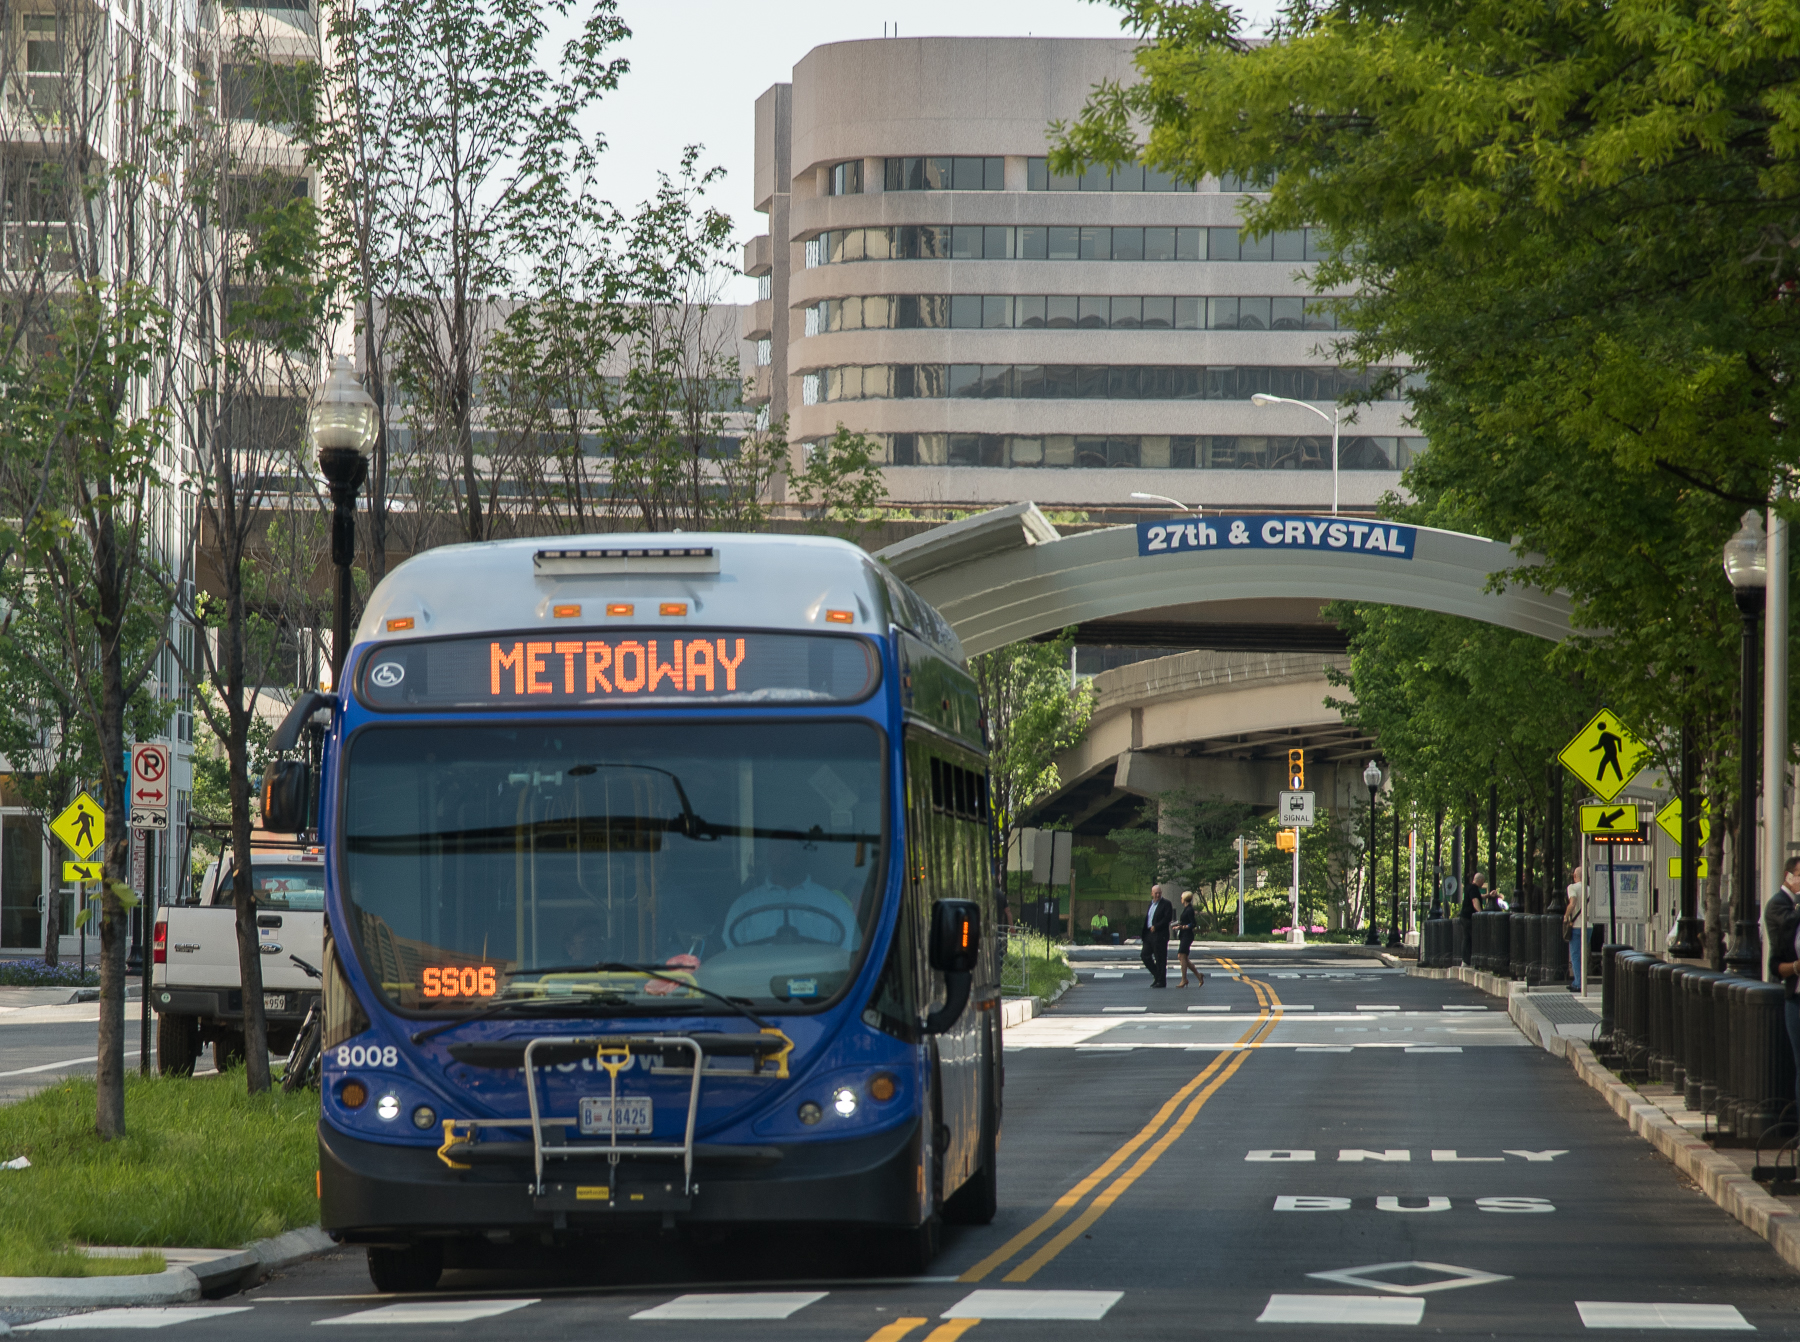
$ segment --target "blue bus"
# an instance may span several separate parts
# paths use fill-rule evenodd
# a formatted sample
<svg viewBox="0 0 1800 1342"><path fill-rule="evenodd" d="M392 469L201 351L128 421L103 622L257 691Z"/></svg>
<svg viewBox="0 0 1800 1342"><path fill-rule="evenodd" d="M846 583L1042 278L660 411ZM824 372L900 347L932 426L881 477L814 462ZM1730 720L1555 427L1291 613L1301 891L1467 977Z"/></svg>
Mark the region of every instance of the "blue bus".
<svg viewBox="0 0 1800 1342"><path fill-rule="evenodd" d="M275 830L315 827L326 858L319 1192L323 1227L342 1242L363 1245L378 1289L429 1290L447 1262L476 1264L481 1246L647 1229L703 1234L768 1224L856 1227L901 1275L925 1269L945 1221L984 1224L995 1215L1002 1042L984 719L957 639L939 614L855 546L823 538L677 533L500 542L433 549L400 565L372 593L335 693L303 695L276 734L263 788L264 821Z"/></svg>

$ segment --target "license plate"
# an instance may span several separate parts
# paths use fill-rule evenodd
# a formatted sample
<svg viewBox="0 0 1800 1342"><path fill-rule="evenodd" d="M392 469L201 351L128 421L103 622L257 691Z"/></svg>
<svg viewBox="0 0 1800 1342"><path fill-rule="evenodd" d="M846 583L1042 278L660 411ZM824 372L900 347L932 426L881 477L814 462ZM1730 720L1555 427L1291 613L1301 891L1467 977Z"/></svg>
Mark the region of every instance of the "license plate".
<svg viewBox="0 0 1800 1342"><path fill-rule="evenodd" d="M287 1000L284 994L265 994L263 1001L264 1012L284 1012L287 1007Z"/></svg>
<svg viewBox="0 0 1800 1342"><path fill-rule="evenodd" d="M622 1096L611 1102L611 1110L619 1135L644 1135L652 1132L652 1101L650 1097ZM609 1135L613 1129L609 1122L609 1097L583 1097L580 1102L579 1119L580 1132L590 1135Z"/></svg>

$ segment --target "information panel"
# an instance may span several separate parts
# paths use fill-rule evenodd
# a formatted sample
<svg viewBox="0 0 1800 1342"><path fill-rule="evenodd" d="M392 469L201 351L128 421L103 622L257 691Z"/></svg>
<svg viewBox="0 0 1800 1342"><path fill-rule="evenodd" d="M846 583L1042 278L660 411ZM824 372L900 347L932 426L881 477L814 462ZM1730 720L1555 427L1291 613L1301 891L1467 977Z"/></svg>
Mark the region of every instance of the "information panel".
<svg viewBox="0 0 1800 1342"><path fill-rule="evenodd" d="M483 708L527 709L687 702L848 703L866 699L879 682L880 663L873 643L851 636L661 629L538 631L381 645L364 656L357 681L357 696L370 707L388 712Z"/></svg>

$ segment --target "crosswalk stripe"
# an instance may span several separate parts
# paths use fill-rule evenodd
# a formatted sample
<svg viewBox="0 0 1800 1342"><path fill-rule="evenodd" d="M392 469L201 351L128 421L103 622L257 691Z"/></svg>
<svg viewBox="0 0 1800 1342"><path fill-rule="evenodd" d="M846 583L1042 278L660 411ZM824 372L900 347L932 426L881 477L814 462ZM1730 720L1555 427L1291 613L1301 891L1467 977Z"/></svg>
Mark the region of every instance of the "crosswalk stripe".
<svg viewBox="0 0 1800 1342"><path fill-rule="evenodd" d="M1257 1322L1268 1323L1309 1323L1339 1325L1369 1324L1380 1325L1418 1325L1422 1320L1426 1301L1415 1297L1272 1294Z"/></svg>
<svg viewBox="0 0 1800 1342"><path fill-rule="evenodd" d="M1734 1306L1683 1303L1592 1302L1577 1301L1576 1306L1585 1326L1591 1329L1623 1328L1653 1330L1718 1330L1755 1331Z"/></svg>
<svg viewBox="0 0 1800 1342"><path fill-rule="evenodd" d="M314 1320L315 1326L386 1324L402 1325L460 1323L490 1318L538 1303L537 1298L475 1301L422 1301L400 1302L330 1318Z"/></svg>
<svg viewBox="0 0 1800 1342"><path fill-rule="evenodd" d="M14 1332L35 1331L142 1329L158 1329L178 1324L202 1322L206 1320L249 1311L249 1306L175 1306L171 1307L121 1307L48 1319L34 1323L14 1325Z"/></svg>
<svg viewBox="0 0 1800 1342"><path fill-rule="evenodd" d="M734 1292L687 1294L629 1316L634 1320L781 1320L826 1297L827 1292Z"/></svg>
<svg viewBox="0 0 1800 1342"><path fill-rule="evenodd" d="M938 1316L947 1319L1069 1320L1077 1321L1099 1321L1122 1297L1123 1291L1042 1289L1036 1290L980 1289L973 1292Z"/></svg>

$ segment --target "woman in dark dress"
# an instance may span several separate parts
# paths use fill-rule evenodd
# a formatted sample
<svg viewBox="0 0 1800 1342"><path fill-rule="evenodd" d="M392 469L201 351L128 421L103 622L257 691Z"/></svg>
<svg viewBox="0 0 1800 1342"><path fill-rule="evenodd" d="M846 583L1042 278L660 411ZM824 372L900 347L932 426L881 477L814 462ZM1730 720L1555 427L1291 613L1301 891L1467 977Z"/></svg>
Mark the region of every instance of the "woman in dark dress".
<svg viewBox="0 0 1800 1342"><path fill-rule="evenodd" d="M1189 973L1193 973L1197 986L1203 986L1206 978L1191 964L1190 951L1196 932L1197 919L1193 892L1183 892L1178 927L1178 961L1182 976L1179 986L1186 987Z"/></svg>

